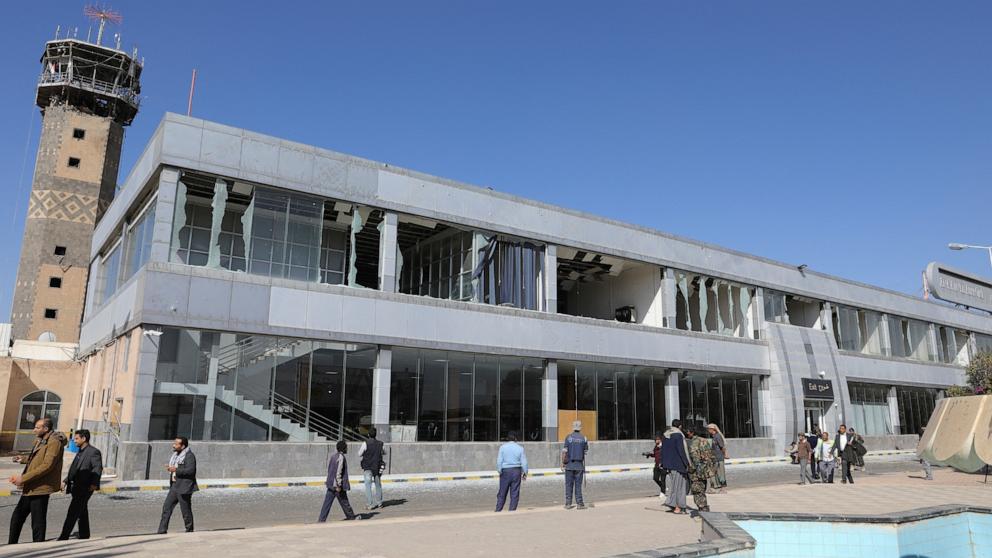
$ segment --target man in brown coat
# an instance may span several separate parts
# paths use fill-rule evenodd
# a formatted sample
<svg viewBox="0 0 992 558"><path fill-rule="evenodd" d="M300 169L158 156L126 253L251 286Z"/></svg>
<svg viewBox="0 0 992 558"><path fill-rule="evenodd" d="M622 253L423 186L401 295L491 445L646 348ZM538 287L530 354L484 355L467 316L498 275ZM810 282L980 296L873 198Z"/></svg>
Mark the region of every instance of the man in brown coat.
<svg viewBox="0 0 992 558"><path fill-rule="evenodd" d="M32 522L32 542L44 542L46 537L46 520L49 496L61 490L61 475L63 460L63 452L66 442L64 435L53 430L52 420L48 417L36 421L33 432L38 437L28 457L14 457L14 462L26 464L22 474L11 477L10 481L22 490L22 494L11 515L8 545L18 542L23 525L30 514Z"/></svg>

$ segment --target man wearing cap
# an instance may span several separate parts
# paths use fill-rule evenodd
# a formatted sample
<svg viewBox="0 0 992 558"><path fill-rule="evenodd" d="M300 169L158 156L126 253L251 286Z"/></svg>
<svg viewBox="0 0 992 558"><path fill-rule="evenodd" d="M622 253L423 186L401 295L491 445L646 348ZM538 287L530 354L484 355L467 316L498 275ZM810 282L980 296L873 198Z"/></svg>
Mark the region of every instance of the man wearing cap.
<svg viewBox="0 0 992 558"><path fill-rule="evenodd" d="M572 425L573 431L565 439L562 451L562 466L565 476L565 509L572 509L573 491L578 509L585 509L582 493L582 485L585 469L584 461L588 448L588 440L581 433L581 421L574 421Z"/></svg>

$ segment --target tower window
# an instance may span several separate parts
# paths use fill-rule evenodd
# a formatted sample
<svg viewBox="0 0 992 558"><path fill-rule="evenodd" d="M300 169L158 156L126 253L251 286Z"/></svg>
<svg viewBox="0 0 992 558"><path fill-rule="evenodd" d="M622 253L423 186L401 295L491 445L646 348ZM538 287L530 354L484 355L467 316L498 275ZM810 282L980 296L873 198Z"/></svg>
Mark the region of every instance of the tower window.
<svg viewBox="0 0 992 558"><path fill-rule="evenodd" d="M73 133L73 138L75 139L79 139L81 140L85 138L86 131L83 129L78 128L74 128Z"/></svg>
<svg viewBox="0 0 992 558"><path fill-rule="evenodd" d="M64 246L55 246L54 253L55 256L65 256L66 254L66 247Z"/></svg>
<svg viewBox="0 0 992 558"><path fill-rule="evenodd" d="M71 167L75 168L79 168L80 164L80 159L75 157L69 157L68 162L68 166Z"/></svg>
<svg viewBox="0 0 992 558"><path fill-rule="evenodd" d="M61 288L62 286L62 278L58 277L50 277L49 283L49 287L54 288Z"/></svg>
<svg viewBox="0 0 992 558"><path fill-rule="evenodd" d="M56 319L57 317L57 311L56 309L46 308L44 311L44 317L47 319Z"/></svg>

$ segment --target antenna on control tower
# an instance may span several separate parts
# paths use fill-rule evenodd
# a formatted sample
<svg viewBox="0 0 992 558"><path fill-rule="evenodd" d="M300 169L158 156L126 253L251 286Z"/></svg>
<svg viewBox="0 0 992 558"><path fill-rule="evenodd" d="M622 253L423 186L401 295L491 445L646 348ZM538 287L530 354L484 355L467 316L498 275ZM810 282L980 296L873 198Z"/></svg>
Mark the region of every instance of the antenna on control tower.
<svg viewBox="0 0 992 558"><path fill-rule="evenodd" d="M101 45L102 38L107 20L118 25L122 24L123 18L121 14L106 7L98 7L90 5L84 8L84 15L94 21L99 20L99 27L95 45Z"/></svg>

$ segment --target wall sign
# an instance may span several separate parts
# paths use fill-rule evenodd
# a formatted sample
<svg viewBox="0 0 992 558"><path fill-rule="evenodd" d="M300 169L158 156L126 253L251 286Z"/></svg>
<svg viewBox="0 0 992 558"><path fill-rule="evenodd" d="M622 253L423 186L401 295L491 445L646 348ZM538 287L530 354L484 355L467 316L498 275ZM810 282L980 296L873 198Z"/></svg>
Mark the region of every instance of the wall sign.
<svg viewBox="0 0 992 558"><path fill-rule="evenodd" d="M834 394L831 380L816 379L810 378L802 378L804 397L810 399L817 399L834 400Z"/></svg>
<svg viewBox="0 0 992 558"><path fill-rule="evenodd" d="M935 298L948 302L986 311L992 312L992 283L978 276L933 261L927 267L924 275L926 291Z"/></svg>

